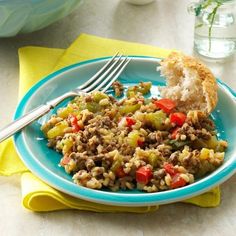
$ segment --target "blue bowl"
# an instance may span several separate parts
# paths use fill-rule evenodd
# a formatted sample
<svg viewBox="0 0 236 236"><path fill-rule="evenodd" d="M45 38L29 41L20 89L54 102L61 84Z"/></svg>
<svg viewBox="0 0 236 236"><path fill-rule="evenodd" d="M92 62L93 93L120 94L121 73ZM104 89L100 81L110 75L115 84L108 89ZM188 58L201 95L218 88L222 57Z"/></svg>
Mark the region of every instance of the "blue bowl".
<svg viewBox="0 0 236 236"><path fill-rule="evenodd" d="M49 114L36 121L14 136L15 145L19 155L24 163L34 174L53 187L78 198L100 203L106 204L128 206L140 206L162 204L178 201L192 197L207 191L223 182L236 172L236 167L236 93L219 80L218 82L219 92L219 101L215 110L212 114L212 119L214 120L219 137L228 141L229 146L226 152L224 163L215 171L203 178L190 185L177 189L153 193L145 193L137 190L113 192L102 190L96 190L90 189L74 184L70 175L65 172L64 168L58 166L61 156L59 153L47 147L47 143L40 129L41 124L51 115ZM15 119L19 118L27 112L44 103L82 84L104 65L107 60L103 58L82 62L62 69L48 76L32 87L19 104L15 115ZM151 96L159 96L157 86L165 84L165 80L156 69L158 59L145 57L133 57L131 62L118 79L126 86L137 84L141 81L151 81L153 85L151 92Z"/></svg>
<svg viewBox="0 0 236 236"><path fill-rule="evenodd" d="M82 1L80 0L26 0L0 0L0 37L9 37L14 36L19 33L27 33L35 31L43 28L51 24L64 17L70 13L78 7Z"/></svg>

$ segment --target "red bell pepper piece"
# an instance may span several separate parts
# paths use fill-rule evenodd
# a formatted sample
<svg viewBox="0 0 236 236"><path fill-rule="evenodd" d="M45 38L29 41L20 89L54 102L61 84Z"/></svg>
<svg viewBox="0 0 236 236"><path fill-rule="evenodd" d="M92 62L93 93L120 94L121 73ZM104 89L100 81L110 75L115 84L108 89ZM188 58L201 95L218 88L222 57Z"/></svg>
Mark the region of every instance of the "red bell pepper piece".
<svg viewBox="0 0 236 236"><path fill-rule="evenodd" d="M80 126L78 124L78 120L76 116L71 116L70 120L72 128L72 131L75 133L80 131Z"/></svg>
<svg viewBox="0 0 236 236"><path fill-rule="evenodd" d="M172 176L176 175L178 172L175 170L173 165L169 163L165 163L163 166L163 167L166 172L167 173L171 175Z"/></svg>
<svg viewBox="0 0 236 236"><path fill-rule="evenodd" d="M159 108L163 110L164 112L169 113L176 107L176 105L174 101L170 99L164 98L162 99L160 99L156 101L154 101L154 104Z"/></svg>
<svg viewBox="0 0 236 236"><path fill-rule="evenodd" d="M126 173L124 171L122 166L121 166L117 168L115 172L118 177L121 178L126 176Z"/></svg>
<svg viewBox="0 0 236 236"><path fill-rule="evenodd" d="M172 181L170 187L174 189L175 188L177 188L185 186L187 182L186 183L185 179L182 178L178 172L177 174L173 176Z"/></svg>
<svg viewBox="0 0 236 236"><path fill-rule="evenodd" d="M153 175L151 168L150 168L146 166L143 166L139 168L136 172L136 181L139 183L145 184L146 185L151 179Z"/></svg>
<svg viewBox="0 0 236 236"><path fill-rule="evenodd" d="M144 145L144 139L140 138L137 140L137 143L140 148L141 147Z"/></svg>
<svg viewBox="0 0 236 236"><path fill-rule="evenodd" d="M126 117L126 122L128 127L130 127L136 123L135 119L131 117Z"/></svg>
<svg viewBox="0 0 236 236"><path fill-rule="evenodd" d="M63 166L67 165L71 159L69 156L70 155L66 155L61 159L60 164Z"/></svg>
<svg viewBox="0 0 236 236"><path fill-rule="evenodd" d="M170 121L171 123L175 123L176 125L181 126L183 125L187 117L184 113L180 112L178 112L170 114Z"/></svg>
<svg viewBox="0 0 236 236"><path fill-rule="evenodd" d="M73 115L71 115L70 120L70 121L72 125L76 125L78 121L77 117Z"/></svg>
<svg viewBox="0 0 236 236"><path fill-rule="evenodd" d="M80 131L80 126L79 125L76 125L72 126L72 130L75 134L76 133Z"/></svg>
<svg viewBox="0 0 236 236"><path fill-rule="evenodd" d="M181 128L177 127L172 131L171 135L171 139L176 139L176 134L177 136L178 130Z"/></svg>

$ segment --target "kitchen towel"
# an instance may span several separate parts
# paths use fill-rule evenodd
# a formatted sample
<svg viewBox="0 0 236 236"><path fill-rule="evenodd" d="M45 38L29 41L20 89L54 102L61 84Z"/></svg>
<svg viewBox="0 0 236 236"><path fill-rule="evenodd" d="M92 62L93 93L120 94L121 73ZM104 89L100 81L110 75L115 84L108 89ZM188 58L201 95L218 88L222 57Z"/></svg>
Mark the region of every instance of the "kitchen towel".
<svg viewBox="0 0 236 236"><path fill-rule="evenodd" d="M104 38L86 34L81 34L71 45L68 49L58 49L35 47L30 46L19 49L20 78L19 89L19 100L28 90L28 89L45 76L54 71L71 64L90 59L107 56L111 56L118 52L127 55L140 55L164 58L172 51L168 50L146 45L116 40ZM23 206L28 209L39 212L66 209L73 209L86 210L98 212L128 212L143 213L157 210L159 206L137 207L129 207L111 206L90 202L67 195L49 186L32 174L22 162L18 156L15 150L12 139L9 139L0 144L0 174L5 175L21 174L22 202ZM217 187L209 191L193 198L181 202L189 203L203 207L214 207L220 205L220 189Z"/></svg>

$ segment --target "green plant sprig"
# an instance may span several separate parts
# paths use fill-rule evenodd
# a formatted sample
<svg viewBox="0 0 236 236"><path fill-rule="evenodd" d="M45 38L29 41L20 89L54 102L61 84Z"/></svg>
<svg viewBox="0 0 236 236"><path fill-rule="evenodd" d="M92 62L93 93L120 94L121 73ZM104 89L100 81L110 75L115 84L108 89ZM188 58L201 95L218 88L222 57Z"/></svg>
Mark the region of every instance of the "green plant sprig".
<svg viewBox="0 0 236 236"><path fill-rule="evenodd" d="M202 3L198 4L196 8L194 9L195 11L195 15L198 16L200 15L202 11L210 6L215 3L217 5L212 9L212 13L211 11L208 16L208 21L209 19L210 24L208 32L209 44L208 50L211 51L212 32L212 30L213 25L217 12L218 8L225 2L228 0L204 0ZM196 26L194 27L196 28L204 26L202 25L204 24L200 24Z"/></svg>

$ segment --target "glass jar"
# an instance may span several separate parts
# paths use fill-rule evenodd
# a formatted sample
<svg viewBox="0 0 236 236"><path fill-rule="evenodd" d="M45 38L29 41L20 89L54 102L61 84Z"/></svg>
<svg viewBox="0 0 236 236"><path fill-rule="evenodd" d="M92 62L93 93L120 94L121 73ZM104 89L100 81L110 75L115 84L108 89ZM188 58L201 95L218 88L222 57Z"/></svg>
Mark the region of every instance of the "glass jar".
<svg viewBox="0 0 236 236"><path fill-rule="evenodd" d="M196 52L203 56L210 58L218 59L222 59L227 57L233 54L236 50L236 0L202 0L197 3L190 4L189 10L195 14L195 19L194 42L194 48Z"/></svg>
<svg viewBox="0 0 236 236"><path fill-rule="evenodd" d="M154 1L155 0L126 0L126 2L136 5L143 5L148 4Z"/></svg>

